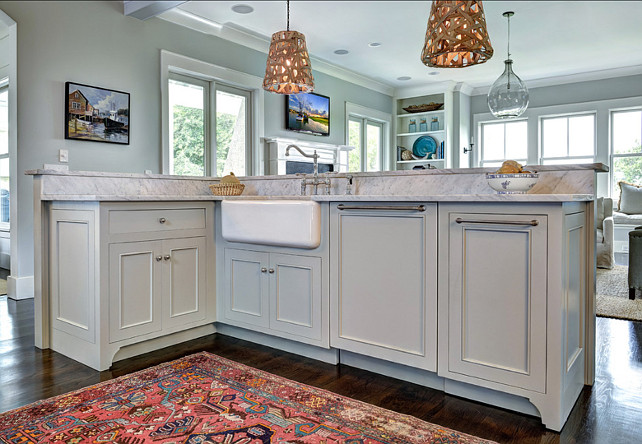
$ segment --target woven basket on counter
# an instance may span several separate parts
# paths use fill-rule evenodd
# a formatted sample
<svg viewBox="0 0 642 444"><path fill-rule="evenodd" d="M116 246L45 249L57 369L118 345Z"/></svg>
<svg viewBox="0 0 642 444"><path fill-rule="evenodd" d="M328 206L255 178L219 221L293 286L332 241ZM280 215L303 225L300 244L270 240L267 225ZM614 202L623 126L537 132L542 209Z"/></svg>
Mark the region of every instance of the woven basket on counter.
<svg viewBox="0 0 642 444"><path fill-rule="evenodd" d="M211 190L214 195L223 196L236 196L241 195L245 187L245 184L227 183L222 184L213 184L209 185Z"/></svg>

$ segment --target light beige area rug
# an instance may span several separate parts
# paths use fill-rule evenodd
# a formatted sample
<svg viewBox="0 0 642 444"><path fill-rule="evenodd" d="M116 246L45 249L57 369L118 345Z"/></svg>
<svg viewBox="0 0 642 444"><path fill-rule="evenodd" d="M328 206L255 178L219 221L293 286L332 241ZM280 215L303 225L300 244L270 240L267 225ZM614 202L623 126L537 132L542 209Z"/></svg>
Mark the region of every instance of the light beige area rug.
<svg viewBox="0 0 642 444"><path fill-rule="evenodd" d="M628 282L628 267L619 265L616 265L612 270L597 268L596 297L596 312L598 316L631 320L642 321L642 298L638 290L636 300L630 300L628 297L629 293Z"/></svg>
<svg viewBox="0 0 642 444"><path fill-rule="evenodd" d="M0 279L0 295L6 295L7 293L7 281L4 279Z"/></svg>

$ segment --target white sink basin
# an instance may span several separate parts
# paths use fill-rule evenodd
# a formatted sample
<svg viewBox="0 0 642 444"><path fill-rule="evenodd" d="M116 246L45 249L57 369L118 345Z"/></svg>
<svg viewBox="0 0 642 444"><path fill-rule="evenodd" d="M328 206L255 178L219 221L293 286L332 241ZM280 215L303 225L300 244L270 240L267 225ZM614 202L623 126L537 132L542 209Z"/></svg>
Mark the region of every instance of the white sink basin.
<svg viewBox="0 0 642 444"><path fill-rule="evenodd" d="M291 200L247 200L229 201L223 200L222 205L222 236L227 241L310 249L318 247L320 243L321 214L318 202Z"/></svg>

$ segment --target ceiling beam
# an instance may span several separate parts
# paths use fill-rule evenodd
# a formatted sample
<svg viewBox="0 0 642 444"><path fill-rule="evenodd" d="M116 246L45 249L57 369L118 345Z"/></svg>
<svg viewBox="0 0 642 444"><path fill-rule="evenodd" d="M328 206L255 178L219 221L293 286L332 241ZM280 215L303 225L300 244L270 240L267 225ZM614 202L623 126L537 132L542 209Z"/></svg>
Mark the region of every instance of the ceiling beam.
<svg viewBox="0 0 642 444"><path fill-rule="evenodd" d="M181 4L186 3L186 1L123 1L124 11L124 15L144 20L154 17L178 6Z"/></svg>

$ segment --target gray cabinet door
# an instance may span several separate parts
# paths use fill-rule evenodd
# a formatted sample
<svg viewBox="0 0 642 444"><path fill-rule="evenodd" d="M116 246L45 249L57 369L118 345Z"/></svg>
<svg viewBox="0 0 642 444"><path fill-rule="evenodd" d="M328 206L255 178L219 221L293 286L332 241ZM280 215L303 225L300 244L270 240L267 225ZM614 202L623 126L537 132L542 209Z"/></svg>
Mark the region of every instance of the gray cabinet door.
<svg viewBox="0 0 642 444"><path fill-rule="evenodd" d="M437 324L436 291L437 287L436 204L423 204L424 211L414 210L403 204L380 205L376 204L360 206L353 203L340 210L341 206L333 205L331 212L331 346L436 372ZM386 209L392 205L401 209Z"/></svg>
<svg viewBox="0 0 642 444"><path fill-rule="evenodd" d="M110 343L154 332L161 330L162 307L160 298L162 281L161 277L162 267L162 241L146 241L144 242L118 243L109 245L109 309Z"/></svg>
<svg viewBox="0 0 642 444"><path fill-rule="evenodd" d="M322 290L321 275L321 258L288 254L270 253L269 279L270 285L270 329L321 341L322 328L321 324L322 320L321 301Z"/></svg>
<svg viewBox="0 0 642 444"><path fill-rule="evenodd" d="M227 248L225 252L225 318L234 324L239 323L252 326L269 327L269 314L269 293L268 280L269 254L255 251L231 249Z"/></svg>
<svg viewBox="0 0 642 444"><path fill-rule="evenodd" d="M95 269L96 240L95 233L95 217L93 211L53 209L50 214L50 269L51 323L53 328L92 343L96 342L96 305L97 294L94 286L97 279Z"/></svg>
<svg viewBox="0 0 642 444"><path fill-rule="evenodd" d="M206 285L207 281L206 270L206 241L204 237L173 239L163 241L163 298L165 310L163 328L180 326L192 322L203 320L207 313L206 300Z"/></svg>
<svg viewBox="0 0 642 444"><path fill-rule="evenodd" d="M458 374L541 392L545 391L546 377L547 236L547 216L504 214L479 214L463 213L449 213L448 274L448 371L451 377Z"/></svg>

